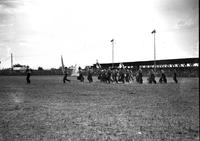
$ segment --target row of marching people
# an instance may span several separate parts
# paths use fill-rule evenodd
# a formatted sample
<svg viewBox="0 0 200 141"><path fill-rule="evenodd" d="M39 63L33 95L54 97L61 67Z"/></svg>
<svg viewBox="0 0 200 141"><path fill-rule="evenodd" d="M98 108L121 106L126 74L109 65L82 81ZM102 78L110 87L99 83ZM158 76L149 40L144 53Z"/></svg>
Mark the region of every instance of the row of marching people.
<svg viewBox="0 0 200 141"><path fill-rule="evenodd" d="M97 76L100 81L100 82L111 83L119 83L131 82L135 79L133 79L133 75L132 71L131 71L127 69L121 69L123 68L118 69L114 69L108 68L110 69L99 69L97 75L99 76ZM93 70L90 68L89 70L88 68L87 74L87 78L90 83L93 82L93 77L92 79L93 74ZM83 73L80 67L79 70L79 77L78 75L77 80L81 80L79 81L84 82L84 78Z"/></svg>
<svg viewBox="0 0 200 141"><path fill-rule="evenodd" d="M134 73L134 72L127 68L109 68L107 69L98 69L97 76L100 81L100 82L109 83L130 83L134 81L134 76L135 78L137 83L143 84L143 75L142 70L140 67L138 71ZM148 77L147 79L148 83L152 83L156 84L157 83L155 79L156 77L156 75L153 69L149 71ZM167 78L163 69L162 71L161 69L160 74L159 83L167 83ZM93 69L89 68L87 72L87 78L90 83L93 82ZM83 73L81 70L81 68L79 68L79 76L76 78L82 82L84 82L84 78ZM173 79L175 83L178 83L176 71L174 71Z"/></svg>
<svg viewBox="0 0 200 141"><path fill-rule="evenodd" d="M98 78L101 82L110 83L129 83L134 81L134 75L135 77L137 82L141 84L143 83L143 75L141 67L136 73L136 75L134 72L127 68L115 68L113 69L109 68L107 69L98 69ZM152 83L156 84L155 76L156 76L154 71L153 69L149 71L148 77L147 79L148 83ZM159 79L159 83L167 83L167 79L164 70L161 70L160 78ZM93 69L91 68L89 68L87 72L87 78L90 83L93 82ZM30 80L31 69L28 67L27 66L26 72L27 76L26 78L27 84L30 84L31 81ZM79 76L76 78L82 82L84 82L84 76L81 68L79 66ZM70 80L66 77L68 76L67 71L67 69L65 68L63 80L63 83L67 82L66 81L70 82ZM174 71L173 75L173 79L175 83L178 83L176 71Z"/></svg>
<svg viewBox="0 0 200 141"><path fill-rule="evenodd" d="M114 69L111 70L110 68L108 69L101 70L98 76L98 79L102 82L110 83L111 82L120 83L118 82L127 83L132 82L134 81L134 77L135 75L136 82L142 84L143 82L143 75L141 67L136 73L126 68ZM152 83L156 84L157 83L155 79L156 77L156 75L153 69L149 71L148 77L147 79L148 83ZM161 70L160 73L159 83L167 83L167 78L165 73L164 70ZM177 76L177 74L175 70L173 74L173 79L175 83L178 83Z"/></svg>
<svg viewBox="0 0 200 141"><path fill-rule="evenodd" d="M128 82L128 83L133 81L134 80L132 71L128 70L130 69L118 68L114 69L108 68L109 69L104 69L100 70L98 74L98 79L102 82L109 83L113 82L111 83L115 82L113 83L121 83L119 82L123 83Z"/></svg>

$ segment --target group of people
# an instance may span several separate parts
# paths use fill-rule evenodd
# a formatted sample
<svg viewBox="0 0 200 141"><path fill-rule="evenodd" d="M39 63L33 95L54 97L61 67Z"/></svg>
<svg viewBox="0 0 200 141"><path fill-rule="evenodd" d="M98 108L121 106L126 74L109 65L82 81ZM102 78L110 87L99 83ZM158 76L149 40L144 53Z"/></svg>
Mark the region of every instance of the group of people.
<svg viewBox="0 0 200 141"><path fill-rule="evenodd" d="M114 68L114 69L109 68L107 69L98 69L97 72L97 76L100 81L100 82L109 83L129 83L134 81L134 77L136 80L136 82L142 84L143 82L143 75L141 67L137 72L134 72L127 68ZM148 83L152 83L156 84L157 83L155 79L156 77L156 75L153 69L149 71L148 77L147 79ZM159 76L160 74L159 83L167 83L167 78L165 73L164 70L161 70ZM92 69L89 69L87 78L89 82L93 82L92 75L93 77L93 73ZM82 82L84 81L84 77L80 69L79 71L79 75L77 78ZM175 83L178 83L177 76L177 74L175 70L174 72L173 79Z"/></svg>
<svg viewBox="0 0 200 141"><path fill-rule="evenodd" d="M141 67L136 73L127 68L115 68L113 69L109 68L107 69L98 69L97 74L97 76L100 81L100 82L109 83L129 83L134 81L134 75L135 77L137 82L141 84L143 83L143 75ZM156 84L157 83L155 79L156 76L154 71L153 69L149 71L149 74L147 79L148 83L152 83ZM93 82L93 69L91 68L89 68L87 72L87 78L90 84L91 83ZM164 70L161 70L160 78L159 79L159 83L167 83L167 79ZM29 84L32 82L30 81L31 69L28 67L27 66L26 72L27 76L26 77L27 84ZM77 80L79 80L82 82L84 82L84 76L81 68L79 66L79 76L77 76ZM67 82L71 82L72 81L67 78L68 75L67 70L65 67L63 79L63 83ZM176 70L174 72L173 79L175 83L178 83Z"/></svg>
<svg viewBox="0 0 200 141"><path fill-rule="evenodd" d="M155 74L154 70L150 70L149 77L147 79L149 83L153 83L156 84L157 83L155 79ZM164 71L165 70L161 70L161 75L159 79L159 83L167 83L167 80L166 75ZM173 78L174 82L177 83L178 83L177 76L177 74L175 70L174 69Z"/></svg>
<svg viewBox="0 0 200 141"><path fill-rule="evenodd" d="M113 82L111 83L118 83L122 82L123 83L128 82L128 83L134 80L132 71L131 71L128 69L121 68L117 68L113 69L109 68L107 69L105 69L99 70L98 75L98 79L102 82L109 83Z"/></svg>
<svg viewBox="0 0 200 141"><path fill-rule="evenodd" d="M93 82L93 77L92 79L93 74L93 70L90 68L89 67L88 74L87 78L89 82L89 83ZM77 80L81 80L79 81L84 82L84 76L82 71L80 67L78 68L79 72L79 76L77 76Z"/></svg>

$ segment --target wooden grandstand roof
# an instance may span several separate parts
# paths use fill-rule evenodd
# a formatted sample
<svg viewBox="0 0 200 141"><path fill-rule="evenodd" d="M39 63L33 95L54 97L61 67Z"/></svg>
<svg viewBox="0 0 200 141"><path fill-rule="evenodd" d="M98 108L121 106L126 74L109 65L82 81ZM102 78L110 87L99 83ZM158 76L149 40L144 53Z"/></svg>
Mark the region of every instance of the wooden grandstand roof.
<svg viewBox="0 0 200 141"><path fill-rule="evenodd" d="M160 60L156 60L156 65L168 65L173 64L171 65L176 64L193 64L198 63L199 65L199 58L182 58L180 59L172 59ZM113 63L101 63L100 65L103 67L108 67L113 65L115 66L119 66L120 63L121 63L125 66L141 66L150 65L154 65L154 61L152 60L148 61L143 61L127 62L121 62L112 64Z"/></svg>

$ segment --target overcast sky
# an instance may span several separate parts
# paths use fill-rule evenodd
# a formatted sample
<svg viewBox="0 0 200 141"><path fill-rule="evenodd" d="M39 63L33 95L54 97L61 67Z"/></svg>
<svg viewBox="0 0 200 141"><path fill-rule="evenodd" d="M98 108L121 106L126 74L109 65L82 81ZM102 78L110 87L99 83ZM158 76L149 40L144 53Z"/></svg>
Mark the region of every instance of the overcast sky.
<svg viewBox="0 0 200 141"><path fill-rule="evenodd" d="M115 39L114 48L114 62L123 62L147 60L154 60L154 44L152 31L156 28L156 59L163 59L199 57L199 1L197 0L72 0L0 0L0 62L1 60L0 68L10 67L10 54L13 53L14 59L14 64L28 65L32 68L36 68L40 66L44 68L58 68L61 64L61 56L62 54L65 66L77 65L82 67L96 63L96 59L100 63L108 63L112 62L112 48L111 39Z"/></svg>

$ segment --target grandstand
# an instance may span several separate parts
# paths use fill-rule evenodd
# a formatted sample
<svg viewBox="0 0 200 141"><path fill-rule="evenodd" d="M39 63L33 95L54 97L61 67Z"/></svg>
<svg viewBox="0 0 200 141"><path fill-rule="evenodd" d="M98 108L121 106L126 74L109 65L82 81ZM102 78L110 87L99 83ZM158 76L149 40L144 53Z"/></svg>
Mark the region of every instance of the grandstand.
<svg viewBox="0 0 200 141"><path fill-rule="evenodd" d="M155 61L156 65L156 71L159 75L160 70L163 69L166 73L167 76L172 76L174 70L176 70L179 76L184 77L195 77L199 76L199 58L182 58L180 59L175 59L157 60ZM152 69L154 69L154 61L150 60L152 61L145 61L127 62L109 63L102 63L100 64L102 69L106 69L113 66L115 68L119 67L120 64L123 64L124 67L130 69L134 72L135 72L140 68L142 68L144 76L145 75L147 75L149 70ZM93 67L96 68L96 64L94 64Z"/></svg>

